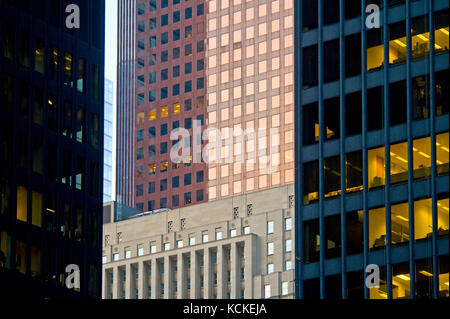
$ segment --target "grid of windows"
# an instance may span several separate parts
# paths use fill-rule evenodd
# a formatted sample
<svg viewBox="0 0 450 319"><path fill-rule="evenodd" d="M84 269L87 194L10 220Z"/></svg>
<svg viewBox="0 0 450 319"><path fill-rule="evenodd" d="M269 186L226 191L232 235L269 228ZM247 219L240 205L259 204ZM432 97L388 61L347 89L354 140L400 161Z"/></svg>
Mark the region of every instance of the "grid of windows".
<svg viewBox="0 0 450 319"><path fill-rule="evenodd" d="M207 40L207 48L205 64L208 69L208 77L204 80L207 88L208 120L209 125L222 129L228 127L256 132L260 129L266 129L276 133L269 138L262 137L253 142L235 143L232 150L224 147L220 157L225 157L232 153L235 157L258 151L266 155L271 148L270 161L264 162L263 156L256 156L255 160L227 164L210 154L208 198L212 200L294 182L294 45L294 0L280 0L274 1L262 0L257 2L247 1L237 4L233 2L218 1L208 7ZM204 85L200 79L195 85Z"/></svg>
<svg viewBox="0 0 450 319"><path fill-rule="evenodd" d="M138 47L137 53L138 65L136 72L138 83L136 90L138 106L136 114L138 136L137 141L136 184L146 184L150 181L158 183L160 179L167 179L169 183L167 191L172 191L172 180L178 193L161 202L157 193L145 193L138 201L142 209L149 206L145 202L156 200L158 206L174 207L204 200L204 194L196 191L189 195L187 189L196 182L196 171L205 171L202 164L192 164L192 155L185 158L180 163L172 163L170 159L171 148L177 143L170 140L171 129L182 128L193 129L193 119L198 119L203 127L206 112L205 103L205 58L204 45L206 16L204 12L205 4L201 2L193 3L186 1L148 1L141 6L141 13L136 16L138 29L136 34ZM184 181L184 174L192 174L190 183ZM142 131L146 131L149 126L149 136L143 136ZM198 183L207 183L202 176ZM183 179L178 184L174 177Z"/></svg>
<svg viewBox="0 0 450 319"><path fill-rule="evenodd" d="M296 132L298 153L296 165L301 168L296 182L302 198L296 206L296 217L302 227L298 242L299 246L296 267L299 283L296 293L299 298L360 298L379 299L448 297L448 234L449 230L448 205L448 151L449 147L448 102L442 102L448 94L448 4L429 13L432 1L365 1L381 5L381 28L366 28L358 1L301 0L296 7L302 10L296 30L305 34L299 38L297 55L301 60L302 69L295 81L300 94L297 117L300 130ZM346 258L355 255L380 267L380 287L368 289L364 283L366 262L351 273L348 267L333 275L326 275L331 270L325 261L329 259ZM336 33L327 33L326 42L304 41L312 31L325 34L325 25ZM339 4L343 5L345 19L351 19L364 29L347 30L348 21L340 21ZM320 269L315 275L307 269ZM431 75L428 67L431 63L434 68ZM328 82L336 82L335 90ZM406 21L407 13L412 16Z"/></svg>
<svg viewBox="0 0 450 319"><path fill-rule="evenodd" d="M37 298L64 298L76 295L82 298L98 298L101 294L101 269L99 265L102 203L103 153L104 137L99 133L112 136L109 114L103 119L104 107L103 103L104 95L104 49L101 38L101 27L105 17L98 13L95 20L85 19L84 29L69 36L60 23L64 14L59 5L44 7L42 1L4 2L0 14L0 70L0 161L2 168L0 172L0 261L2 289L1 295L21 299L27 296ZM69 292L64 286L64 267L71 263L77 264L86 271L81 281L81 287ZM86 16L91 16L93 12L100 12L105 1L97 1L86 8ZM47 28L35 28L36 25L47 25L55 31L49 33ZM104 163L110 163L111 153L105 152ZM77 46L87 49L77 51Z"/></svg>

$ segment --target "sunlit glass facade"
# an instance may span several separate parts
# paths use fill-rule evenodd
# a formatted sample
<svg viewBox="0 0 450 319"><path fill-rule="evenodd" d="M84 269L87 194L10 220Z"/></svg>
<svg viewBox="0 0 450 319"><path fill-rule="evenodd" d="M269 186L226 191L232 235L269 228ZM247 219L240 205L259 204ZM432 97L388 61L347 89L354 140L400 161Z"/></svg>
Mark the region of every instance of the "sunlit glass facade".
<svg viewBox="0 0 450 319"><path fill-rule="evenodd" d="M449 129L448 100L449 38L448 1L395 1L304 0L295 2L296 130L296 293L298 298L350 299L449 298ZM378 288L365 286L366 266L376 264L380 271ZM379 9L380 27L366 23L368 5L376 5Z"/></svg>

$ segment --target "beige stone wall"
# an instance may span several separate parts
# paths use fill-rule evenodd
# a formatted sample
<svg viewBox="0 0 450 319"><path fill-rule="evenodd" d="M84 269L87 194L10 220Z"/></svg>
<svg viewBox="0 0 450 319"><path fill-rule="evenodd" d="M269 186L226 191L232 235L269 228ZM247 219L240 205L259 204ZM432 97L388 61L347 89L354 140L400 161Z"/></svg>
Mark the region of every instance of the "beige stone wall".
<svg viewBox="0 0 450 319"><path fill-rule="evenodd" d="M279 187L160 213L130 219L104 225L103 254L103 298L121 298L124 291L126 298L240 298L265 298L265 286L270 285L270 297L291 298L293 293L294 241L294 209L293 204L294 184ZM291 251L286 252L286 240L291 240ZM273 222L273 233L268 233L268 222ZM292 229L286 230L286 220L291 221ZM274 254L268 255L269 244ZM286 270L290 260L292 270ZM164 274L160 271L164 263ZM217 237L220 231L223 236ZM245 272L241 278L241 270ZM152 274L147 272L151 268Z"/></svg>

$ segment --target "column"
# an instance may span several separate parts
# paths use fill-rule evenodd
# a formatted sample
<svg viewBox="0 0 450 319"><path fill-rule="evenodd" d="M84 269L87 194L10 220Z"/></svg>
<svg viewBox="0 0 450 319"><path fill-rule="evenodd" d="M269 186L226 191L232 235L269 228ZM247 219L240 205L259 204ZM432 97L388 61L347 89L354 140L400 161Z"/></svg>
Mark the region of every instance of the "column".
<svg viewBox="0 0 450 319"><path fill-rule="evenodd" d="M223 245L219 245L217 248L217 298L220 299L224 299L226 298L227 286L227 280L226 269L227 259L224 253L225 249Z"/></svg>
<svg viewBox="0 0 450 319"><path fill-rule="evenodd" d="M167 254L164 258L164 299L171 299L172 297L172 291L173 287L171 277L172 279L172 269L170 261L170 258Z"/></svg>
<svg viewBox="0 0 450 319"><path fill-rule="evenodd" d="M209 248L205 248L204 251L204 299L210 299L212 298L211 289L211 260L210 255Z"/></svg>
<svg viewBox="0 0 450 319"><path fill-rule="evenodd" d="M199 265L198 256L195 250L191 252L191 277L191 299L199 299L200 295L200 272L199 274L200 269Z"/></svg>
<svg viewBox="0 0 450 319"><path fill-rule="evenodd" d="M107 299L107 292L109 276L107 276L108 273L104 266L103 268L102 266L102 299Z"/></svg>
<svg viewBox="0 0 450 319"><path fill-rule="evenodd" d="M244 275L245 286L244 297L246 299L250 299L255 298L254 293L253 275L256 273L255 268L254 258L256 251L255 243L253 235L245 240L244 255L245 256Z"/></svg>
<svg viewBox="0 0 450 319"><path fill-rule="evenodd" d="M113 267L113 299L117 299L121 298L119 296L119 270L117 265Z"/></svg>
<svg viewBox="0 0 450 319"><path fill-rule="evenodd" d="M145 299L146 297L147 284L146 286L145 284L147 281L147 275L146 270L144 266L144 261L139 261L138 266L138 275L139 273L138 282L138 298L141 299Z"/></svg>
<svg viewBox="0 0 450 319"><path fill-rule="evenodd" d="M178 289L177 298L180 299L185 299L186 297L186 286L185 265L185 261L182 253L179 253L177 259L178 268L177 273L177 285Z"/></svg>
<svg viewBox="0 0 450 319"><path fill-rule="evenodd" d="M240 285L239 274L239 251L237 243L232 243L231 246L231 299L235 299L239 298L239 290Z"/></svg>
<svg viewBox="0 0 450 319"><path fill-rule="evenodd" d="M134 281L135 280L134 275L132 272L132 269L131 264L127 263L125 267L126 273L125 293L125 298L128 299L133 299L135 294L131 291L132 289L132 281Z"/></svg>
<svg viewBox="0 0 450 319"><path fill-rule="evenodd" d="M156 259L152 259L151 262L151 299L158 299L157 296L159 291L158 282L158 273L159 275L157 263Z"/></svg>

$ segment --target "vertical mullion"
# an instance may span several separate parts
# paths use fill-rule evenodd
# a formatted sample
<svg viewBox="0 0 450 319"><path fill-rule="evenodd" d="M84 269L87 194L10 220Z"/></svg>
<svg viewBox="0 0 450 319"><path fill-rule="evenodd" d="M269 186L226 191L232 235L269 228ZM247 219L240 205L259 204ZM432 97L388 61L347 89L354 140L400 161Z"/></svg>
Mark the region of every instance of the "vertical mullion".
<svg viewBox="0 0 450 319"><path fill-rule="evenodd" d="M301 74L302 52L302 16L301 12L302 4L302 0L298 1L294 1L294 20L297 22L293 24L295 29L294 35L295 39L295 62L294 64L296 80L295 106L295 117L296 121L294 121L297 142L295 144L295 195L295 230L297 235L295 237L295 262L294 266L295 272L295 298L303 299L303 258L304 254L303 247L303 204L302 200L303 188L303 180L302 145L303 141L302 126L303 111L302 100L302 78Z"/></svg>
<svg viewBox="0 0 450 319"><path fill-rule="evenodd" d="M429 56L430 88L430 128L431 150L431 184L432 206L432 244L433 266L433 295L434 299L437 299L439 295L438 274L437 237L437 210L436 187L436 145L435 122L435 87L434 58L434 50L435 40L434 31L433 0L429 0L429 40L430 52Z"/></svg>
<svg viewBox="0 0 450 319"><path fill-rule="evenodd" d="M407 126L408 148L408 201L409 223L409 261L410 283L410 298L414 300L415 290L415 282L414 259L414 244L415 240L414 225L414 207L413 184L414 180L413 175L413 149L412 126L412 90L411 67L411 12L411 4L410 0L406 0L406 42L407 46L406 67L407 95Z"/></svg>
<svg viewBox="0 0 450 319"><path fill-rule="evenodd" d="M341 215L341 265L342 287L342 299L347 299L347 268L346 264L347 250L346 215L345 195L346 189L346 174L345 147L345 130L346 120L345 113L346 107L345 102L345 57L344 24L345 19L344 14L344 0L339 0L339 51L340 79L339 83L340 97L340 163L341 177L340 175L341 187L340 205Z"/></svg>
<svg viewBox="0 0 450 319"><path fill-rule="evenodd" d="M319 0L318 5L318 36L317 34L318 42L318 90L319 124L319 222L320 244L320 298L325 300L325 249L326 245L325 238L324 203L324 156L323 151L324 145L324 112L323 89L323 73L324 69L323 64L323 0Z"/></svg>
<svg viewBox="0 0 450 319"><path fill-rule="evenodd" d="M390 195L390 116L389 109L390 111L389 98L389 53L388 30L388 0L383 0L383 29L384 63L383 69L384 87L384 131L385 153L385 215L386 237L386 248L385 253L386 261L387 291L388 299L392 299L392 280L391 275L392 271L391 266L391 218Z"/></svg>
<svg viewBox="0 0 450 319"><path fill-rule="evenodd" d="M362 106L362 146L363 168L363 231L364 253L364 272L369 262L369 244L368 246L369 238L368 215L368 165L367 142L367 76L366 72L367 68L367 53L366 46L367 48L365 26L365 12L366 0L362 0L361 5L361 74ZM370 299L369 289L365 284L364 289L364 295L365 299ZM365 279L365 272L364 277Z"/></svg>

